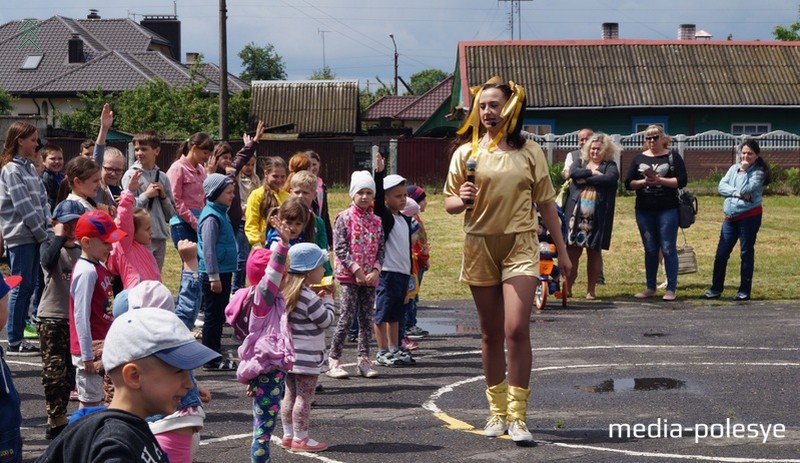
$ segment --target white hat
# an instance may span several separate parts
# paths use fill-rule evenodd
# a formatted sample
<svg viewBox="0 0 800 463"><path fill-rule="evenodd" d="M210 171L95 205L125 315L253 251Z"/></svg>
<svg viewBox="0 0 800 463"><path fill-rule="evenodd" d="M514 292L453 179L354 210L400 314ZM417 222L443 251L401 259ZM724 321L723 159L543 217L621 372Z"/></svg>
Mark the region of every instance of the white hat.
<svg viewBox="0 0 800 463"><path fill-rule="evenodd" d="M363 189L371 190L374 195L376 188L375 182L369 171L356 171L351 174L351 179L349 191L350 198L353 198L357 192Z"/></svg>
<svg viewBox="0 0 800 463"><path fill-rule="evenodd" d="M396 174L392 174L387 176L383 179L383 183L384 191L387 191L392 188L401 184L407 180L403 177Z"/></svg>
<svg viewBox="0 0 800 463"><path fill-rule="evenodd" d="M410 197L407 197L406 204L401 212L404 216L412 218L420 214L420 209L419 205L415 200Z"/></svg>
<svg viewBox="0 0 800 463"><path fill-rule="evenodd" d="M201 366L220 356L220 354L199 343L185 325L174 313L158 308L144 308L137 310L130 310L114 320L106 336L103 351L102 360L104 368L108 372L121 365L153 355L173 367L184 370L191 370Z"/></svg>
<svg viewBox="0 0 800 463"><path fill-rule="evenodd" d="M158 281L152 280L144 280L128 290L128 307L132 309L137 309L146 307L151 308L159 308L175 312L175 306L174 299L170 291L165 285Z"/></svg>

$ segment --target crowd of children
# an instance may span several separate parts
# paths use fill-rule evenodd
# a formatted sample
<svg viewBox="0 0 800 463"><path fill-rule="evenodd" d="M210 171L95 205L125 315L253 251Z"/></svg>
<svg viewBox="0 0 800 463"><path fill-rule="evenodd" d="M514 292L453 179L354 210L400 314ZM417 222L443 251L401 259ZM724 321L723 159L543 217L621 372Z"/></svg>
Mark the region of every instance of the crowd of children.
<svg viewBox="0 0 800 463"><path fill-rule="evenodd" d="M61 147L41 143L36 127L20 121L9 128L0 165L0 224L13 277L0 284L0 329L8 319L7 355L41 355L47 417L46 439L53 441L40 461L82 461L86 455L147 455L149 461L191 462L211 392L197 385L191 370L234 371L254 402L252 461L270 461L269 439L279 416L284 430L281 447L294 452L325 451L327 444L309 437L310 413L320 373L336 379L349 376L342 363L345 337L355 319L358 330L357 372L368 379L379 376L374 364L392 367L417 363L409 351L417 347L406 335L419 337L422 332L416 327L415 302L429 248L419 215L425 206L425 191L397 175L384 176L384 159L378 155L374 171L353 172L349 191L352 202L331 224L326 184L318 176L321 158L314 150L296 153L288 163L279 157L266 157L258 170L255 153L265 125L260 121L254 136L243 135L244 146L235 156L227 142L216 145L206 133L192 134L179 148L179 157L165 174L155 162L162 149L157 133L146 130L133 136L134 163L128 169L124 153L104 145L114 116L108 104L101 111L99 136L65 164ZM234 304L246 312L238 359L222 350L222 334L227 312ZM161 282L167 243L170 236L182 260L181 279L177 302ZM17 418L0 427L4 452L20 462L22 441ZM3 362L0 407L19 419L19 403L7 365ZM328 348L325 334L335 321L334 300L337 290L341 312ZM27 325L34 323L39 346L24 340ZM79 411L69 417L69 401L77 399ZM115 439L111 430L126 429L126 440ZM159 398L183 396L178 407ZM369 353L374 334L378 347L374 362Z"/></svg>

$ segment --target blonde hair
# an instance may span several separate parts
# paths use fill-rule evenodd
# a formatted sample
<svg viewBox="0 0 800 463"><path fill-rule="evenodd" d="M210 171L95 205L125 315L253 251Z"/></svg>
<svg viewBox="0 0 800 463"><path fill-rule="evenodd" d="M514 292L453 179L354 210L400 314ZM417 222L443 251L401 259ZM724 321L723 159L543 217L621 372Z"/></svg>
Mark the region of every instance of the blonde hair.
<svg viewBox="0 0 800 463"><path fill-rule="evenodd" d="M307 273L300 274L286 272L281 282L281 292L285 300L286 308L287 313L291 313L295 308L306 279ZM286 268L289 269L289 261L287 256Z"/></svg>
<svg viewBox="0 0 800 463"><path fill-rule="evenodd" d="M142 220L147 217L150 217L150 212L146 208L140 207L136 207L133 212L134 226L134 231L136 231L140 228Z"/></svg>
<svg viewBox="0 0 800 463"><path fill-rule="evenodd" d="M590 157L591 145L595 142L599 141L601 144L600 151L603 155L603 161L613 161L620 152L621 148L618 144L614 142L612 138L606 134L601 132L596 132L585 143L581 151L581 158L585 161L589 161Z"/></svg>
<svg viewBox="0 0 800 463"><path fill-rule="evenodd" d="M646 138L653 136L659 136L659 141L662 149L667 149L672 139L667 135L665 133L660 125L652 124L646 128L645 133L645 138L642 150L646 150L650 147L648 147Z"/></svg>
<svg viewBox="0 0 800 463"><path fill-rule="evenodd" d="M126 159L125 155L118 149L114 147L108 146L107 146L104 151L104 158L102 159L116 158L120 158L124 160Z"/></svg>
<svg viewBox="0 0 800 463"><path fill-rule="evenodd" d="M317 176L308 170L304 170L294 173L289 182L290 188L307 187L311 192L316 192L317 182Z"/></svg>

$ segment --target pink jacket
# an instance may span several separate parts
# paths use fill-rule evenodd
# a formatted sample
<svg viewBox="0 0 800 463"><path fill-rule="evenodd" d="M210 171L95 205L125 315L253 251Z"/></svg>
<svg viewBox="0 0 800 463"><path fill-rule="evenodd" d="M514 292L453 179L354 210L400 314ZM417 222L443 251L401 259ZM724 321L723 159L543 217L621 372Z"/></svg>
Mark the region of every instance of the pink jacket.
<svg viewBox="0 0 800 463"><path fill-rule="evenodd" d="M373 213L371 209L365 211L352 203L349 208L340 213L334 221L334 243L335 267L334 271L336 278L340 283L351 284L356 284L354 274L359 269L363 269L365 275L374 269L381 270L385 252L382 223L380 218Z"/></svg>
<svg viewBox="0 0 800 463"><path fill-rule="evenodd" d="M181 155L181 157L172 164L167 172L167 176L170 181L175 202L177 214L182 221L188 224L195 230L197 230L197 217L205 205L205 196L202 185L207 175L203 166L199 165L195 167L190 164L185 155Z"/></svg>
<svg viewBox="0 0 800 463"><path fill-rule="evenodd" d="M107 264L110 271L121 276L124 290L130 288L142 281L150 280L161 281L161 274L156 260L151 251L141 244L134 240L135 229L133 213L135 196L127 190L123 190L121 194L115 222L118 228L126 232L126 236L112 245L112 249Z"/></svg>
<svg viewBox="0 0 800 463"><path fill-rule="evenodd" d="M237 380L245 384L260 374L276 369L287 371L294 367L295 351L284 298L281 293L280 286L286 264L286 257L288 253L288 246L278 243L272 253L264 275L256 286L249 324L249 332L238 349L240 361L237 370Z"/></svg>

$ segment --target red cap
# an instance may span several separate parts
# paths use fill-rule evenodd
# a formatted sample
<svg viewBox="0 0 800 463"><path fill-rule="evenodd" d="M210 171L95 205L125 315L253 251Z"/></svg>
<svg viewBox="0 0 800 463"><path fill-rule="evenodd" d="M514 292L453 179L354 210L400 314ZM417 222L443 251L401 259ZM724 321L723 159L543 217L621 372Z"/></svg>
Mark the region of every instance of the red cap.
<svg viewBox="0 0 800 463"><path fill-rule="evenodd" d="M75 230L75 236L80 239L86 237L97 237L108 243L113 243L118 241L127 235L127 233L117 228L111 217L106 212L99 210L94 210L85 213L79 218Z"/></svg>

